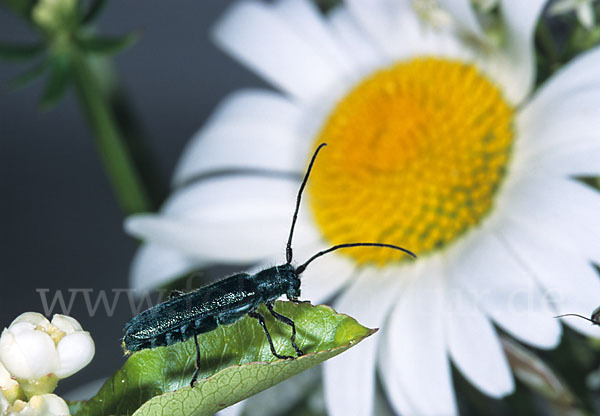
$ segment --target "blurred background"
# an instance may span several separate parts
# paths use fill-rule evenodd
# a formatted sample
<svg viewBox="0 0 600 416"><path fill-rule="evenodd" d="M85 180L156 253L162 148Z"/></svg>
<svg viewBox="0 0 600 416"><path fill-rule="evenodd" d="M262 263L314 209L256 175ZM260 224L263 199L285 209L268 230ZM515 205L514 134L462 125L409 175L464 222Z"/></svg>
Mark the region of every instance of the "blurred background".
<svg viewBox="0 0 600 416"><path fill-rule="evenodd" d="M72 90L52 110L39 110L39 100L45 83L41 80L23 89L14 91L8 86L9 81L27 66L0 61L0 194L4 196L0 208L1 227L0 236L1 260L0 327L6 327L21 311L44 311L38 288L46 289L49 303L57 290L62 290L66 301L70 298L69 288L91 289L90 298L94 305L100 290L106 290L112 303L112 288L128 288L128 270L138 243L123 232L123 213L114 197L96 150L93 138ZM155 200L165 198L171 173L184 145L203 123L220 100L230 92L244 86L264 86L263 82L213 46L209 35L210 27L232 1L214 0L169 2L153 0L109 2L96 24L99 34L120 35L134 31L140 36L137 43L114 59L120 90L126 98L133 126L145 126L139 133L147 143L147 151L156 166L155 179L159 185L155 191ZM96 344L96 356L86 369L60 382L57 393L62 394L88 381L108 376L124 362L120 341L122 325L133 316L125 295L117 302L113 316L109 317L102 304L90 318L83 293L75 294L71 313L91 334ZM4 42L33 40L33 31L12 13L0 6L0 39Z"/></svg>

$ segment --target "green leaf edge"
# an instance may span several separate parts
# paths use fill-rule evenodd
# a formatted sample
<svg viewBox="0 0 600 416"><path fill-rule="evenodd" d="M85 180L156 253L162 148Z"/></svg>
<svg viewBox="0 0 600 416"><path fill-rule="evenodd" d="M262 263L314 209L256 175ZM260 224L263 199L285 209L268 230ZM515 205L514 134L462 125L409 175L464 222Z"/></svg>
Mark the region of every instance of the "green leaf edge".
<svg viewBox="0 0 600 416"><path fill-rule="evenodd" d="M16 76L8 82L8 87L14 90L22 88L26 86L35 81L43 75L49 66L48 61L44 60L22 73Z"/></svg>
<svg viewBox="0 0 600 416"><path fill-rule="evenodd" d="M0 42L0 59L8 61L27 61L35 58L39 56L44 50L44 45L41 43L24 44L20 44L4 43Z"/></svg>
<svg viewBox="0 0 600 416"><path fill-rule="evenodd" d="M362 337L352 340L348 344L322 351L306 354L294 360L279 360L271 362L254 362L230 366L205 379L198 380L193 389L188 386L173 392L168 392L154 397L143 404L134 412L133 416L175 415L188 416L192 415L196 416L211 415L220 410L267 389L312 367L338 355L375 333L379 329L369 329ZM228 377L232 379L238 375L240 370L247 370L248 367L256 367L256 373L266 376L269 368L278 367L284 367L276 375L259 379L253 387L244 389L244 394L234 394L235 387L228 393L231 397L228 401L225 397L215 405L214 400L207 404L203 404L202 400L210 394L223 396L227 394L218 388L220 380ZM312 361L306 365L302 362L308 360ZM212 388L207 394L204 390ZM193 407L192 402L198 403ZM286 372L286 366L290 371Z"/></svg>
<svg viewBox="0 0 600 416"><path fill-rule="evenodd" d="M89 54L102 55L113 55L123 51L134 44L140 38L136 32L118 36L100 36L80 38L77 42L81 50Z"/></svg>
<svg viewBox="0 0 600 416"><path fill-rule="evenodd" d="M87 10L81 20L82 25L89 24L95 21L101 14L108 2L108 0L94 0Z"/></svg>

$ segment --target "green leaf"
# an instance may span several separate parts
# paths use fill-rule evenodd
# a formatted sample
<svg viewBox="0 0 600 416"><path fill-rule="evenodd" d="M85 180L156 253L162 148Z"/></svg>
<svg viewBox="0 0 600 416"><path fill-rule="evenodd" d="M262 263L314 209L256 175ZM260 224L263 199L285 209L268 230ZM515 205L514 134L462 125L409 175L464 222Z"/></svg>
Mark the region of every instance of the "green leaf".
<svg viewBox="0 0 600 416"><path fill-rule="evenodd" d="M0 58L9 61L24 61L32 59L36 57L44 50L44 46L38 43L25 45L13 44L0 43Z"/></svg>
<svg viewBox="0 0 600 416"><path fill-rule="evenodd" d="M9 83L10 88L16 89L21 88L27 85L41 76L45 71L48 67L48 61L42 61L28 70L20 74L11 80Z"/></svg>
<svg viewBox="0 0 600 416"><path fill-rule="evenodd" d="M69 85L71 76L70 59L68 55L64 54L65 55L59 55L49 58L50 71L50 75L41 98L41 105L43 109L48 109L55 105L64 95Z"/></svg>
<svg viewBox="0 0 600 416"><path fill-rule="evenodd" d="M71 403L71 411L74 416L97 416L117 414L156 415L162 414L177 415L210 415L221 409L268 388L344 351L375 332L362 326L348 316L336 313L332 308L322 305L297 304L290 302L276 302L275 309L295 322L297 330L297 344L306 354L294 360L279 360L271 354L265 334L256 320L247 316L232 325L221 326L214 331L198 335L201 354L201 366L198 380L193 389L189 386L195 367L195 348L193 339L170 346L144 350L134 353L117 373L107 381L96 396L88 401ZM258 311L264 316L276 349L280 354L295 355L290 343L291 332L289 326L274 320L262 305Z"/></svg>
<svg viewBox="0 0 600 416"><path fill-rule="evenodd" d="M79 46L84 52L105 55L110 55L118 53L132 45L138 38L136 34L129 34L124 36L112 37L101 37L83 38L78 40Z"/></svg>

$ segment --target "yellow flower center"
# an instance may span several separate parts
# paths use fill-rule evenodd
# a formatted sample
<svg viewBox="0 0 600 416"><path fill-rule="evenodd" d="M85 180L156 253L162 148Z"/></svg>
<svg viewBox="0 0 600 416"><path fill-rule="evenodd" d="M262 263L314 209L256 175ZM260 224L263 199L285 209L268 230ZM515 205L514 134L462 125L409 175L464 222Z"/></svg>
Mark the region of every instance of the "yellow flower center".
<svg viewBox="0 0 600 416"><path fill-rule="evenodd" d="M422 255L444 247L481 221L493 206L493 199L505 171L513 138L513 108L505 101L500 90L473 65L462 62L436 58L421 58L403 62L376 72L349 92L331 113L315 143L327 142L329 146L321 154L310 180L309 191L312 210L316 221L326 239L333 244L356 242L380 242L400 245ZM404 258L393 250L378 248L361 248L344 250L360 264L369 262L381 265Z"/></svg>

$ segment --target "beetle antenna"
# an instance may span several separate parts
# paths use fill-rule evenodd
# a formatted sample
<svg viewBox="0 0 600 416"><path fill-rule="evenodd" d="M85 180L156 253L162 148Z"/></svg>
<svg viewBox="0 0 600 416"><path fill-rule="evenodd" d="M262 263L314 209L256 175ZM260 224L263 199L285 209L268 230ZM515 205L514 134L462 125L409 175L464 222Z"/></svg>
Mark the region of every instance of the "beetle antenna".
<svg viewBox="0 0 600 416"><path fill-rule="evenodd" d="M570 314L565 314L556 316L553 318L559 318L567 316L573 316L577 317L590 321L592 324L599 325L599 322L597 322L591 319L581 315L569 313Z"/></svg>
<svg viewBox="0 0 600 416"><path fill-rule="evenodd" d="M302 194L307 182L314 163L317 156L319 152L328 143L321 143L317 148L314 153L312 157L298 192L295 210L293 215L291 227L289 236L286 247L286 258L287 264L290 264L293 258L292 245L292 239L301 201Z"/></svg>
<svg viewBox="0 0 600 416"><path fill-rule="evenodd" d="M339 249L353 247L362 247L366 246L375 247L383 247L390 248L401 251L409 255L414 258L418 257L414 253L406 249L395 245L380 243L347 243L333 246L325 250L319 252L314 255L310 258L303 264L299 266L295 269L297 275L301 274L311 262L320 257L326 254Z"/></svg>

